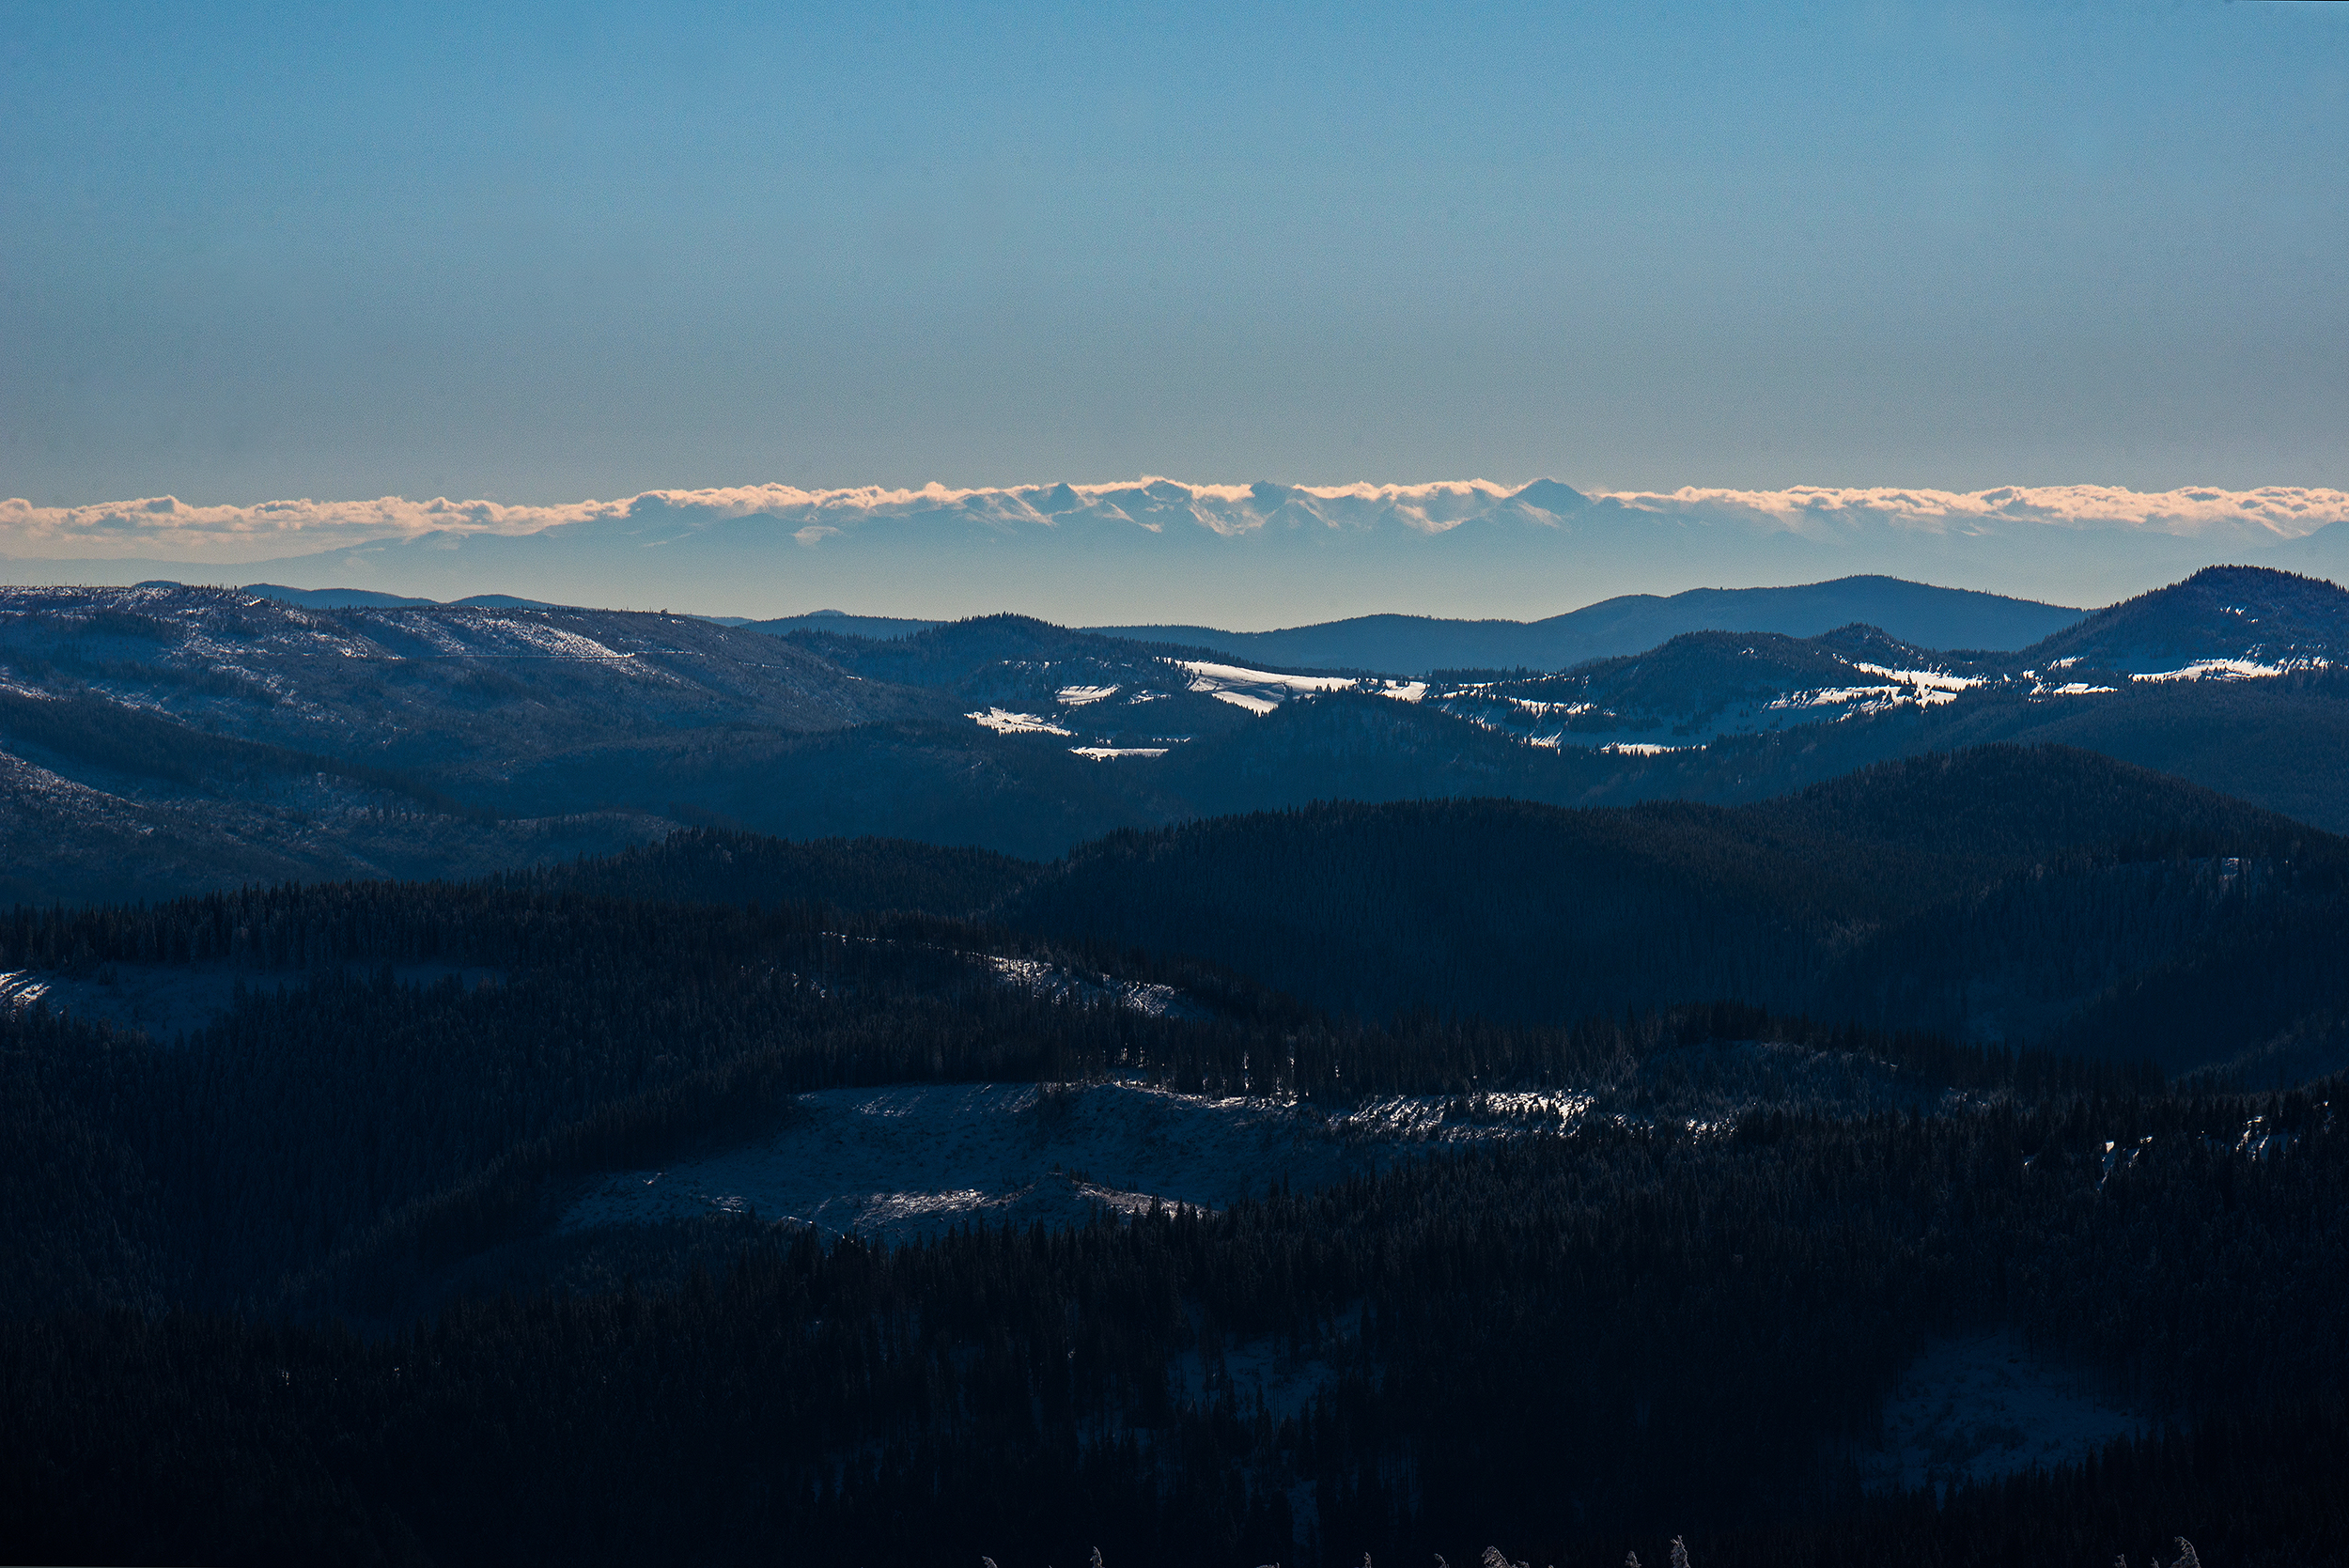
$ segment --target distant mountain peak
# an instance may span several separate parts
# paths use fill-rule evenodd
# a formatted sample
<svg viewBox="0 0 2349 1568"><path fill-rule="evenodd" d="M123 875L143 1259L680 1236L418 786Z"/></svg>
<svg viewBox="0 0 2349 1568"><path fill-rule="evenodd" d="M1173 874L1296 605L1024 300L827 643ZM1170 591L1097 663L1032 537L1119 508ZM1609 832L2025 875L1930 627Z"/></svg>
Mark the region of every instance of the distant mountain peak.
<svg viewBox="0 0 2349 1568"><path fill-rule="evenodd" d="M1541 478L1531 482L1514 493L1510 499L1559 516L1587 510L1594 505L1591 499L1573 488L1554 479Z"/></svg>

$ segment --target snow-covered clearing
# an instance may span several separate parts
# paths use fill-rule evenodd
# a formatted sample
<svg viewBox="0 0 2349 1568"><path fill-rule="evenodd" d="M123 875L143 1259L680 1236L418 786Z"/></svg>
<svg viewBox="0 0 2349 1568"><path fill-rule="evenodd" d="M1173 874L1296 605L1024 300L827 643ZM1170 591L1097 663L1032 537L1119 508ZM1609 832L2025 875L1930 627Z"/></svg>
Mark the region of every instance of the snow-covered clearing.
<svg viewBox="0 0 2349 1568"><path fill-rule="evenodd" d="M1929 708L1954 702L1960 693L1987 684L1986 677L1956 675L1936 670L1898 669L1855 660L1852 669L1878 677L1886 684L1817 689L1790 692L1765 705L1766 710L1837 707L1847 709L1841 717L1883 712L1905 705Z"/></svg>
<svg viewBox="0 0 2349 1568"><path fill-rule="evenodd" d="M1854 661L1854 668L1921 692L1930 691L1955 693L1985 685L1988 677L1958 675L1936 670L1890 668L1863 661Z"/></svg>
<svg viewBox="0 0 2349 1568"><path fill-rule="evenodd" d="M1189 689L1262 715L1293 697L1339 691L1373 691L1413 704L1424 698L1428 689L1425 682L1335 675L1287 675L1201 660L1168 660L1189 676Z"/></svg>
<svg viewBox="0 0 2349 1568"><path fill-rule="evenodd" d="M981 726L1001 734L1039 733L1069 737L1073 732L1051 722L1045 717L990 706L984 712L971 712L966 716Z"/></svg>
<svg viewBox="0 0 2349 1568"><path fill-rule="evenodd" d="M2327 668L2329 662L2321 659L2290 660L2275 664L2263 663L2248 659L2208 659L2194 661L2179 669L2160 673L2133 674L2130 678L2135 682L2164 683L2182 681L2253 679L2278 676L2296 670Z"/></svg>
<svg viewBox="0 0 2349 1568"><path fill-rule="evenodd" d="M1943 1342L1922 1354L1886 1403L1882 1446L1862 1460L1863 1476L1872 1489L1949 1487L2078 1461L2113 1439L2140 1431L2141 1420L2102 1397L2088 1380L2032 1356L2011 1335L2000 1333Z"/></svg>
<svg viewBox="0 0 2349 1568"><path fill-rule="evenodd" d="M250 993L274 992L310 983L311 972L260 970L231 963L138 964L108 962L75 976L38 970L0 971L0 1008L43 1005L52 1011L143 1033L164 1046L199 1031L230 1009L240 987ZM426 988L452 978L466 988L504 983L505 971L486 967L427 963L393 966L393 978L399 984ZM383 967L356 960L342 967L349 976L371 980Z"/></svg>
<svg viewBox="0 0 2349 1568"><path fill-rule="evenodd" d="M1888 703L1902 700L1903 689L1891 686L1827 688L1789 693L1766 705L1768 709L1836 706L1865 701Z"/></svg>
<svg viewBox="0 0 2349 1568"><path fill-rule="evenodd" d="M1185 1095L1134 1081L1082 1084L952 1084L817 1092L798 1096L792 1117L766 1138L663 1168L604 1176L564 1215L564 1231L732 1211L904 1240L963 1223L1079 1223L1102 1207L1131 1214L1158 1203L1219 1208L1278 1185L1313 1188L1421 1153L1563 1131L1592 1105L1589 1095L1539 1094L1478 1098L1389 1096L1331 1117L1312 1106L1270 1098Z"/></svg>
<svg viewBox="0 0 2349 1568"><path fill-rule="evenodd" d="M1020 990L1042 999L1085 1004L1109 1001L1153 1017L1198 1018L1212 1016L1171 986L1082 973L1034 960L991 955L984 961L1002 977L1007 988Z"/></svg>
<svg viewBox="0 0 2349 1568"><path fill-rule="evenodd" d="M853 1230L905 1240L963 1223L1080 1223L1101 1206L1131 1213L1161 1202L1219 1208L1285 1180L1301 1187L1325 1185L1366 1165L1370 1154L1306 1110L1270 1100L1220 1100L1176 1094L1128 1082L1088 1085L966 1084L827 1091L799 1096L794 1117L767 1139L662 1170L622 1172L604 1179L564 1216L563 1229L650 1222L723 1211L794 1219L834 1233Z"/></svg>
<svg viewBox="0 0 2349 1568"><path fill-rule="evenodd" d="M1615 1084L1450 1095L1377 1095L1336 1110L1278 1098L1184 1094L1127 1079L1072 1085L961 1084L827 1091L797 1096L792 1116L769 1135L667 1166L604 1175L563 1218L566 1231L732 1211L904 1240L967 1221L1074 1223L1102 1206L1129 1214L1155 1201L1217 1208L1281 1183L1306 1189L1408 1157L1501 1141L1566 1134L1595 1117L1647 1126L1670 1122L1703 1137L1754 1107L1800 1105L1849 1113L1902 1108L1955 1110L1967 1096L1907 1084L1884 1064L1848 1054L1753 1041L1660 1051ZM1080 1002L1112 997L1101 982L1041 965L994 959L1007 981ZM1187 1004L1168 987L1109 981L1120 1004L1176 1014Z"/></svg>
<svg viewBox="0 0 2349 1568"><path fill-rule="evenodd" d="M1071 753L1097 761L1129 757L1163 757L1167 753L1168 747L1133 747L1081 746L1069 748Z"/></svg>
<svg viewBox="0 0 2349 1568"><path fill-rule="evenodd" d="M168 965L106 964L88 974L71 977L29 970L0 975L0 1006L28 1006L37 1002L54 1012L144 1033L163 1043L200 1029L231 1006L240 978L249 989L274 989L284 979L222 963Z"/></svg>

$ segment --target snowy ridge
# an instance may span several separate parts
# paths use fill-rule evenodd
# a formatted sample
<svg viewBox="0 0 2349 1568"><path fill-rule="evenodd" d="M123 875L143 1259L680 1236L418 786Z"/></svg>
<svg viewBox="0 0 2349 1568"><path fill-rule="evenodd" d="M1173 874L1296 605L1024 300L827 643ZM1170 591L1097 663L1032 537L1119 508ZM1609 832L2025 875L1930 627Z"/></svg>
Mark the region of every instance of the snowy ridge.
<svg viewBox="0 0 2349 1568"><path fill-rule="evenodd" d="M313 750L334 731L347 734L354 751L374 753L392 737L471 717L468 691L537 694L531 722L565 722L565 709L640 722L690 715L785 717L787 728L826 728L861 720L886 694L862 692L775 639L680 616L560 608L403 607L309 610L233 590L152 584L128 588L0 588L0 680L19 695L48 695L28 673L58 666L85 671L77 685L90 694L185 719L221 718L230 732ZM379 704L390 710L362 719L359 709Z"/></svg>
<svg viewBox="0 0 2349 1568"><path fill-rule="evenodd" d="M2315 656L2266 663L2248 659L2209 659L2197 660L2179 669L2163 672L2131 674L2131 681L2156 683L2209 679L2227 680L2268 678L2306 670L2319 670L2332 667L2329 660Z"/></svg>
<svg viewBox="0 0 2349 1568"><path fill-rule="evenodd" d="M1292 697L1318 692L1357 689L1361 683L1357 677L1285 675L1207 661L1168 660L1189 676L1189 689L1257 714L1268 712Z"/></svg>
<svg viewBox="0 0 2349 1568"><path fill-rule="evenodd" d="M1011 711L992 706L983 711L974 711L965 715L981 727L1001 734L1040 733L1068 737L1073 733L1040 715Z"/></svg>
<svg viewBox="0 0 2349 1568"><path fill-rule="evenodd" d="M1407 702L1420 702L1429 690L1425 683L1372 676L1296 675L1208 660L1151 657L1146 667L1164 673L1129 682L1063 684L1051 689L1054 706L1040 713L994 705L964 714L975 724L1000 734L1043 734L1081 740L1067 751L1095 761L1164 757L1172 747L1191 738L1190 735L1133 735L1131 709L1180 694L1205 696L1258 717L1290 701L1337 691L1369 691ZM1018 666L1049 678L1054 665Z"/></svg>

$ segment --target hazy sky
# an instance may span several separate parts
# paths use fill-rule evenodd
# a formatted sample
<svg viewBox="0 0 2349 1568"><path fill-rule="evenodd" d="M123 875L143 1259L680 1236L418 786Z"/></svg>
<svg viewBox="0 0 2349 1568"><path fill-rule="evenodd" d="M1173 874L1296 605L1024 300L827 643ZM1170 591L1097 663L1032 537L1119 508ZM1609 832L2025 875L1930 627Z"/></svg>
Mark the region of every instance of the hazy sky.
<svg viewBox="0 0 2349 1568"><path fill-rule="evenodd" d="M203 504L396 494L548 502L703 485L987 484L1165 473L1206 481L1560 477L1589 488L1819 484L2340 485L2349 462L2349 5L1963 7L1164 7L588 8L65 6L0 8L0 492L49 505L170 493Z"/></svg>

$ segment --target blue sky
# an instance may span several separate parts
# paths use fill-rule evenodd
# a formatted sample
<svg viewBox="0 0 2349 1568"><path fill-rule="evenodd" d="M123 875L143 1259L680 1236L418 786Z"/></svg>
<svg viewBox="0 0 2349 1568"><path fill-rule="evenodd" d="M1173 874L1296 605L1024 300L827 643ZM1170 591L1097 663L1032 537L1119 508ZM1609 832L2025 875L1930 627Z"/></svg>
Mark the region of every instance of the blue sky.
<svg viewBox="0 0 2349 1568"><path fill-rule="evenodd" d="M1585 487L2341 484L2349 421L2349 7L2278 4L2115 7L956 7L921 2L869 8L5 7L0 23L0 492L51 506L166 493L207 504L394 494L552 502L667 486L989 484L1162 473L1209 481L1560 477Z"/></svg>

